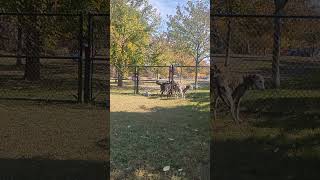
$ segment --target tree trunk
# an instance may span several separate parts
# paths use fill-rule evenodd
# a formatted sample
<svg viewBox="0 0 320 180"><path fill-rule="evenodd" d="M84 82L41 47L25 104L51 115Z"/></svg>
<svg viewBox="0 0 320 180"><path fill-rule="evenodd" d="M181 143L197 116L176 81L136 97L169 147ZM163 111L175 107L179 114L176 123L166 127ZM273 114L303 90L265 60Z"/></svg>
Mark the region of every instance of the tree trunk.
<svg viewBox="0 0 320 180"><path fill-rule="evenodd" d="M280 67L279 69L280 61L280 53L281 37L280 20L279 18L275 18L274 23L274 43L273 52L272 69L272 75L273 83L275 88L279 88L280 86Z"/></svg>
<svg viewBox="0 0 320 180"><path fill-rule="evenodd" d="M229 64L230 54L230 50L231 34L231 21L229 18L227 21L227 28L228 26L227 32L226 47L226 54L224 66L227 67Z"/></svg>
<svg viewBox="0 0 320 180"><path fill-rule="evenodd" d="M123 72L121 70L117 70L117 86L119 87L123 87Z"/></svg>
<svg viewBox="0 0 320 180"><path fill-rule="evenodd" d="M36 81L40 80L40 57L39 59L40 51L39 30L37 24L37 17L35 16L30 16L27 18L30 22L27 21L25 25L26 33L26 56L27 56L26 60L25 75L25 79L31 81Z"/></svg>
<svg viewBox="0 0 320 180"><path fill-rule="evenodd" d="M199 64L197 59L196 61L195 74L195 89L199 88L198 87L198 66Z"/></svg>
<svg viewBox="0 0 320 180"><path fill-rule="evenodd" d="M21 17L18 17L18 25L17 40L17 56L21 56L22 55L21 51L22 53L22 32ZM16 65L19 66L23 65L22 64L22 60L21 57L17 57Z"/></svg>
<svg viewBox="0 0 320 180"><path fill-rule="evenodd" d="M224 66L227 67L229 64L230 54L230 50L231 34L231 18L227 18L227 31L226 48L226 54ZM226 3L226 9L228 10L228 14L232 14L232 2L231 0L227 0Z"/></svg>

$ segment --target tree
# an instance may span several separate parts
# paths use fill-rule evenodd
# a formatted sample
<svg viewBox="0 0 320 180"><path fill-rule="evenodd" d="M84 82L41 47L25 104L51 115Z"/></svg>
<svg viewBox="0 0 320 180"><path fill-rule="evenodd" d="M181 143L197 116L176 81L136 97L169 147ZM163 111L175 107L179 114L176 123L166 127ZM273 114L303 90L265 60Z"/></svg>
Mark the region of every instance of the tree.
<svg viewBox="0 0 320 180"><path fill-rule="evenodd" d="M209 1L198 1L196 2L188 1L186 6L182 9L178 5L176 13L174 16L169 16L168 28L168 32L170 40L174 42L181 51L192 56L194 60L196 68L195 79L195 86L197 89L198 79L198 67L201 61L209 57L210 44L209 42L210 34L210 30Z"/></svg>
<svg viewBox="0 0 320 180"><path fill-rule="evenodd" d="M74 38L70 32L77 33L77 22L71 21L67 23L63 17L45 17L39 18L36 16L18 16L18 20L17 55L21 55L23 51L26 56L27 56L25 70L25 79L32 81L36 81L40 79L40 61L39 57L42 50L51 50L61 43L61 39L67 39ZM102 11L105 12L109 3L109 0L85 0L81 1L73 0L54 0L50 1L44 0L19 0L15 1L7 0L2 0L0 4L4 11L10 12L37 13L63 12L67 13L74 12L98 12ZM17 65L21 65L21 59L17 58Z"/></svg>
<svg viewBox="0 0 320 180"><path fill-rule="evenodd" d="M143 65L146 59L149 45L151 38L151 34L154 30L157 24L157 17L154 12L150 5L146 1L142 0L111 0L111 5L111 64L115 66L117 70L118 78L118 86L122 87L123 83L122 79L128 70L128 65Z"/></svg>

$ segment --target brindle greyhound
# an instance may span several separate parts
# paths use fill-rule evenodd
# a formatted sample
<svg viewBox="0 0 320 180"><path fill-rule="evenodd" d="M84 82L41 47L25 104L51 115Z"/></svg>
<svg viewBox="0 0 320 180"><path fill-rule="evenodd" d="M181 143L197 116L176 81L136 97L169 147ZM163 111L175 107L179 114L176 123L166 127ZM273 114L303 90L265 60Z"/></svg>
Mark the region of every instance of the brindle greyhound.
<svg viewBox="0 0 320 180"><path fill-rule="evenodd" d="M214 121L216 118L216 110L217 112L218 103L220 99L227 105L230 110L233 119L238 125L240 121L241 121L239 117L240 102L245 93L249 88L254 86L258 89L260 90L264 90L265 89L263 76L262 76L258 74L252 74L245 76L243 76L242 81L241 83L236 86L234 90L230 88L230 84L228 84L228 81L224 75L223 77L221 70L215 65L214 64L213 73L213 83L214 81L213 86L214 87L213 92L214 92L213 103L214 107L213 111Z"/></svg>

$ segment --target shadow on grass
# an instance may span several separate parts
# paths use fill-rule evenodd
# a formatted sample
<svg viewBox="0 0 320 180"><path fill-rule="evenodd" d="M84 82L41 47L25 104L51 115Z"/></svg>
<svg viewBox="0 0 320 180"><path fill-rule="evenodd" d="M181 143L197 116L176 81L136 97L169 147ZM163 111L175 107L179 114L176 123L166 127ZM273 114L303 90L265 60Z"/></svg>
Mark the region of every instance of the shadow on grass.
<svg viewBox="0 0 320 180"><path fill-rule="evenodd" d="M267 139L262 140L252 139L248 139L240 141L233 140L223 141L213 141L213 151L210 153L213 158L213 166L211 167L213 179L226 180L232 179L245 180L268 180L273 179L273 180L296 179L312 179L317 180L320 176L319 166L320 159L315 157L303 157L299 156L290 157L287 153L288 148L282 147L280 145L279 152L274 150L278 147L274 145L266 145ZM307 139L304 141L312 141L312 139ZM320 139L319 135L315 138ZM305 143L302 140L301 143Z"/></svg>
<svg viewBox="0 0 320 180"><path fill-rule="evenodd" d="M280 98L276 98L258 99L254 101L248 101L243 103L245 106L247 103L248 111L251 112L259 112L259 116L263 117L262 121L253 122L253 125L257 127L280 128L288 131L295 130L299 130L311 128L311 129L315 128L320 127L320 97L311 98L303 97L294 97Z"/></svg>
<svg viewBox="0 0 320 180"><path fill-rule="evenodd" d="M154 107L146 109L148 107L141 107L149 112L111 112L111 154L112 162L111 167L115 171L119 170L126 173L118 176L122 178L133 176L135 171L142 168L148 172L145 177L149 174L160 174L162 179L169 179L173 176L186 177L193 179L199 179L199 177L208 176L209 171L205 174L204 170L209 161L209 112L201 112L197 110L191 105L179 106L172 108ZM170 165L170 172L164 173L161 168ZM131 169L129 172L124 169ZM182 172L177 171L182 168ZM181 174L186 173L186 175Z"/></svg>
<svg viewBox="0 0 320 180"><path fill-rule="evenodd" d="M13 101L27 101L37 103L42 103L59 104L77 104L77 101L75 100L59 100L49 99L33 98L14 98L0 97L0 100Z"/></svg>
<svg viewBox="0 0 320 180"><path fill-rule="evenodd" d="M320 97L275 97L263 99L253 99L242 102L247 108L247 110L241 113L252 113L253 119L248 122L254 128L256 133L249 137L245 138L233 137L232 139L224 134L216 136L215 140L211 142L212 173L213 179L226 180L232 179L245 180L267 180L272 179L276 180L291 179L318 179L320 175L318 164L320 163L319 149L320 145L320 135L318 131L320 126ZM225 130L227 135L229 130Z"/></svg>
<svg viewBox="0 0 320 180"><path fill-rule="evenodd" d="M309 61L308 62L304 61L298 62L300 61L283 61L282 63L281 61L280 71L282 80L281 81L281 88L283 89L298 90L315 90L320 89L320 63L317 63ZM253 72L267 74L271 76L271 69L267 67L263 67L265 68L260 68ZM270 84L271 86L271 81Z"/></svg>
<svg viewBox="0 0 320 180"><path fill-rule="evenodd" d="M75 179L84 180L94 180L109 179L109 163L100 161L65 160L33 159L0 159L0 179L20 180L56 180L54 179L65 180Z"/></svg>

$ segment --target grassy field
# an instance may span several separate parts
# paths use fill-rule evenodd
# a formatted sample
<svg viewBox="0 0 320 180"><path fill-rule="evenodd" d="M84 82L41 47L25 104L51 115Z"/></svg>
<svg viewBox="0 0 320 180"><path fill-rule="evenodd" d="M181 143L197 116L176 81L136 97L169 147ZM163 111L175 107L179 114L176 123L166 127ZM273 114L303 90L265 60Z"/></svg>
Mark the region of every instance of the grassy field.
<svg viewBox="0 0 320 180"><path fill-rule="evenodd" d="M241 117L246 120L242 125L242 132L235 126L226 110L222 108L217 121L212 142L213 151L210 155L214 161L211 168L214 172L213 178L221 180L238 179L248 180L263 179L317 179L320 175L317 170L320 159L320 106L319 65L318 61L310 61L306 59L298 59L290 58L282 60L281 71L281 89L273 89L271 81L271 63L268 59L257 62L253 59L233 59L230 68L234 73L240 75L248 72L259 73L265 77L267 90L263 91L250 90L243 99ZM156 179L169 179L173 177L184 179L195 179L201 175L197 163L187 163L191 166L185 175L176 171L181 167L185 170L184 163L180 160L188 158L191 150L195 159L205 159L199 157L209 157L199 155L199 150L190 148L194 142L188 141L188 148L180 145L181 156L177 156L175 146L172 147L169 139L172 135L191 138L198 138L198 134L182 134L186 132L180 128L189 122L193 122L195 127L201 125L203 134L203 140L207 139L209 123L206 119L200 121L196 118L209 118L209 112L208 108L209 94L201 92L190 96L186 101L176 100L161 100L155 97L133 96L132 86L125 90L116 89L112 91L112 103L111 124L113 131L111 135L111 155L113 173L114 177L133 177L143 179L144 175ZM168 164L175 168L166 173L162 172L162 168ZM188 114L195 114L200 112L204 114L188 118ZM163 143L165 147L170 145L170 150L161 148ZM143 93L149 89L141 88L139 92ZM166 131L157 128L167 126ZM152 94L158 91L152 89ZM154 106L158 107L154 111Z"/></svg>
<svg viewBox="0 0 320 180"><path fill-rule="evenodd" d="M209 121L208 90L200 90L196 93L188 94L187 100L177 99L161 99L158 95L147 97L140 95L133 95L131 90L112 89L111 94L111 171L113 179L207 179L209 172ZM166 172L162 172L165 166L170 166L170 170Z"/></svg>

